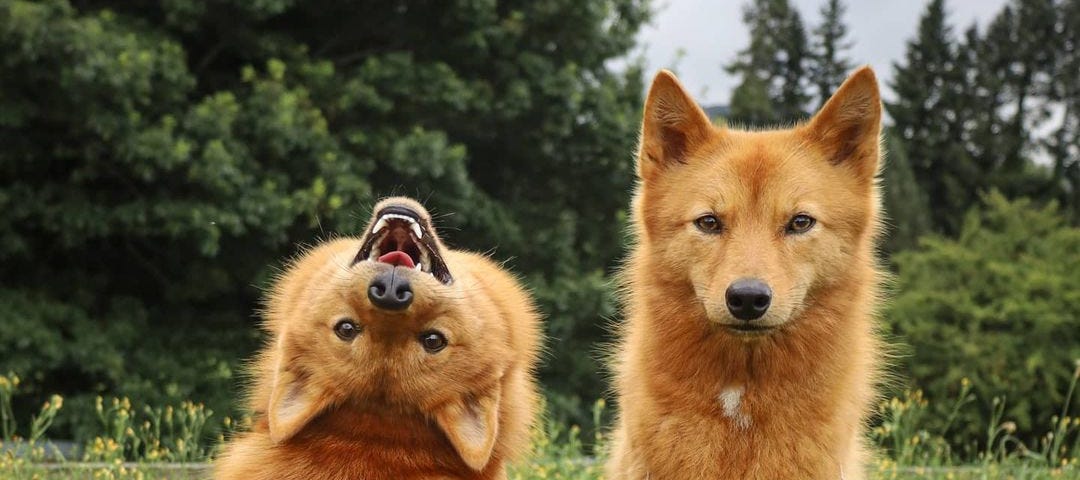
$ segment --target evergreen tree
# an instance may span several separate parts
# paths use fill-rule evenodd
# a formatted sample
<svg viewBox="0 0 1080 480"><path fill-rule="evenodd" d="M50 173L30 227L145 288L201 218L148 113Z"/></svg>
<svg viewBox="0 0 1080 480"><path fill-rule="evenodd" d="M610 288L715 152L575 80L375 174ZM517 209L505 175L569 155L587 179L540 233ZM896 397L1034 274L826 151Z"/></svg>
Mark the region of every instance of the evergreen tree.
<svg viewBox="0 0 1080 480"><path fill-rule="evenodd" d="M742 83L734 90L731 106L730 120L736 123L755 126L797 121L807 116L806 109L810 97L807 93L807 70L810 53L807 46L807 35L798 11L785 0L766 0L749 4L744 10L743 21L749 28L751 38L749 46L741 52L736 60L726 67L727 71L740 77Z"/></svg>
<svg viewBox="0 0 1080 480"><path fill-rule="evenodd" d="M790 121L802 119L808 116L807 109L811 97L809 93L808 68L809 63L812 59L812 54L808 47L807 33L798 10L789 6L784 28L778 42L780 47L781 58L778 75L780 82L779 113L782 121Z"/></svg>
<svg viewBox="0 0 1080 480"><path fill-rule="evenodd" d="M818 96L818 107L822 106L845 79L854 66L842 53L853 45L846 38L848 29L842 18L847 8L842 0L829 0L821 9L821 22L813 32L813 51L809 71L810 82L816 88Z"/></svg>
<svg viewBox="0 0 1080 480"><path fill-rule="evenodd" d="M956 70L957 54L956 43L946 19L944 0L932 0L921 18L916 38L908 43L904 61L894 64L893 88L896 93L896 100L885 105L894 123L894 131L904 143L916 180L927 193L931 217L935 230L950 233L957 232L965 210L977 200L976 192L980 186L979 170L973 163L962 142L962 132L957 130L965 121L958 116L956 100L952 96L964 78Z"/></svg>
<svg viewBox="0 0 1080 480"><path fill-rule="evenodd" d="M756 73L751 71L744 71L742 82L735 88L731 100L728 121L735 121L742 125L758 126L775 124L779 116L774 109L773 100L770 96L766 82L758 77Z"/></svg>
<svg viewBox="0 0 1080 480"><path fill-rule="evenodd" d="M883 247L884 252L890 254L914 248L917 244L919 238L931 232L931 226L927 214L929 210L925 194L916 180L903 144L891 129L886 129L884 133L885 161L882 171L882 202L885 210L886 226Z"/></svg>
<svg viewBox="0 0 1080 480"><path fill-rule="evenodd" d="M1004 121L1001 136L1002 157L990 182L1008 196L1030 196L1046 200L1046 181L1039 173L1031 171L1032 152L1036 147L1032 132L1039 130L1039 126L1050 120L1050 77L1058 73L1075 76L1066 72L1054 72L1054 63L1060 49L1062 37L1055 31L1058 12L1054 0L1013 0L1011 10L1016 13L1007 16L1012 21L1004 22L1010 29L1010 40L1003 63L1006 68L1003 72L1005 103L999 114ZM1001 40L988 38L987 43Z"/></svg>
<svg viewBox="0 0 1080 480"><path fill-rule="evenodd" d="M1052 114L1056 100L1052 99L1052 83L1065 72L1054 70L1064 42L1056 24L1059 6L1051 0L1016 0L1003 8L990 24L984 35L980 36L974 25L967 31L957 54L955 86L950 96L957 117L962 123L958 127L968 155L978 167L982 189L995 188L1010 197L1025 196L1046 201L1054 196L1047 187L1049 172L1034 162L1046 141L1036 137L1036 133L1055 126Z"/></svg>
<svg viewBox="0 0 1080 480"><path fill-rule="evenodd" d="M1011 67L1015 21L1012 8L1007 4L991 22L984 35L980 39L974 24L965 36L966 47L976 56L972 81L975 85L967 93L971 97L966 115L972 123L967 148L981 171L992 171L1004 163L1013 142L1006 134L1007 124L1001 113L1007 101L1006 83Z"/></svg>
<svg viewBox="0 0 1080 480"><path fill-rule="evenodd" d="M1045 144L1052 160L1051 191L1063 207L1064 213L1068 214L1074 224L1080 224L1080 78L1076 74L1080 69L1080 0L1065 0L1061 3L1057 30L1060 34L1059 52L1051 80L1050 98L1061 108L1061 123L1054 131Z"/></svg>

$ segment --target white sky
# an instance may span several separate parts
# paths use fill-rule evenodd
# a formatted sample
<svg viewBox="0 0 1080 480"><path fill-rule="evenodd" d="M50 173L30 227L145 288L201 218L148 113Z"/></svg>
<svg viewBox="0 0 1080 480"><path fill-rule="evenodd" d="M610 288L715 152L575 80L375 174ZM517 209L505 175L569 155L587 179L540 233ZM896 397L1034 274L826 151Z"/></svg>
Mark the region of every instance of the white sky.
<svg viewBox="0 0 1080 480"><path fill-rule="evenodd" d="M742 8L750 0L655 0L656 13L650 25L644 26L638 36L649 77L661 68L671 68L703 105L726 104L738 80L722 70L749 42L748 32L742 21ZM915 36L919 19L929 0L846 0L845 24L849 27L848 38L854 45L846 54L855 65L871 64L886 90L885 97L892 97L887 86L892 76L892 63L903 59L907 42ZM983 28L1004 5L1007 0L946 0L948 20L958 38L974 20ZM799 10L808 32L820 22L820 9L826 0L790 0Z"/></svg>

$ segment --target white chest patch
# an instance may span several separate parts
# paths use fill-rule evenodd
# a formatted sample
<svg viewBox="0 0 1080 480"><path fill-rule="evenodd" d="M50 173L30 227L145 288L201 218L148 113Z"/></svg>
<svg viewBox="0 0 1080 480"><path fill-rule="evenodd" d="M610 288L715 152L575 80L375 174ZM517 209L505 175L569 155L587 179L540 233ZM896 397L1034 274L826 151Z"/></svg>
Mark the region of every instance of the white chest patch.
<svg viewBox="0 0 1080 480"><path fill-rule="evenodd" d="M741 404L744 391L743 386L732 386L722 389L719 395L719 399L725 416L731 419L733 423L736 427L744 430L750 427L751 423L751 417L743 412Z"/></svg>

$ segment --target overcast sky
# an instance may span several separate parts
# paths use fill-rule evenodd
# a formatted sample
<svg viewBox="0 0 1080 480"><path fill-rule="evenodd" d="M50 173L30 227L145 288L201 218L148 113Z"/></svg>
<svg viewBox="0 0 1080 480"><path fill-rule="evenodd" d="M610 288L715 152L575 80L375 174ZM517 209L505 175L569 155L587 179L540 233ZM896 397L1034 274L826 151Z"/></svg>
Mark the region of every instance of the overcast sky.
<svg viewBox="0 0 1080 480"><path fill-rule="evenodd" d="M703 105L726 104L737 81L723 70L723 65L733 61L738 51L746 47L749 41L748 31L742 22L742 9L748 0L655 0L657 12L651 24L644 27L638 35L649 75L662 68L671 68ZM903 58L906 44L916 33L918 22L928 0L847 0L846 24L850 27L848 37L855 45L846 53L855 64L870 64L885 85L892 77L892 63ZM949 21L958 37L974 20L982 27L1001 9L1007 0L946 0ZM821 7L826 0L790 0L799 10L808 31L819 23Z"/></svg>

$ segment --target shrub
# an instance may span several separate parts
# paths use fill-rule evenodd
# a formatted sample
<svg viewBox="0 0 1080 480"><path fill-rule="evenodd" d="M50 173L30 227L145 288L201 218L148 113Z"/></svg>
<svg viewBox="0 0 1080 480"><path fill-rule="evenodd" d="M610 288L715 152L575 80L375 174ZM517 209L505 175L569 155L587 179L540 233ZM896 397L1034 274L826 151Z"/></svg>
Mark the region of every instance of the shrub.
<svg viewBox="0 0 1080 480"><path fill-rule="evenodd" d="M898 271L895 284L896 296L885 314L894 334L911 348L903 362L913 383L924 387L931 398L953 398L962 379L969 376L978 399L997 399L1007 406L1003 416L1016 420L1017 436L1031 442L1042 435L1056 413L1076 414L1076 405L1061 406L1074 370L1074 361L1080 357L1080 229L1067 226L1055 205L1040 207L1027 200L1009 201L996 192L984 196L985 208L968 213L958 238L923 237L917 250L902 252L893 257ZM949 434L952 445L971 445L985 436L981 429L993 415L995 406L984 401L979 409L969 409L954 421Z"/></svg>

